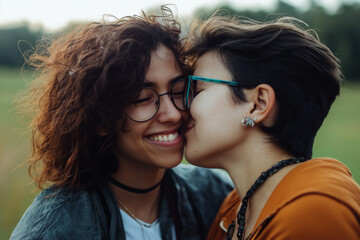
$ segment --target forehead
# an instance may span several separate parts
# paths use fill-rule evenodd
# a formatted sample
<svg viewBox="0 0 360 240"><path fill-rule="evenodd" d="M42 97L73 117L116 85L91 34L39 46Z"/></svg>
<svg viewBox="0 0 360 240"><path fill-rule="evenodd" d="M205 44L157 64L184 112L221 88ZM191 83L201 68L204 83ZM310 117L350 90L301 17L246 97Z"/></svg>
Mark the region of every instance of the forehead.
<svg viewBox="0 0 360 240"><path fill-rule="evenodd" d="M223 62L218 52L214 51L209 51L202 55L197 61L195 65L194 75L197 76L216 79L231 81L232 79L230 72L228 71Z"/></svg>
<svg viewBox="0 0 360 240"><path fill-rule="evenodd" d="M151 53L151 57L150 64L148 70L146 74L145 83L147 85L159 86L160 87L164 85L168 85L172 79L182 74L177 60L173 52L169 49L161 44L156 50Z"/></svg>

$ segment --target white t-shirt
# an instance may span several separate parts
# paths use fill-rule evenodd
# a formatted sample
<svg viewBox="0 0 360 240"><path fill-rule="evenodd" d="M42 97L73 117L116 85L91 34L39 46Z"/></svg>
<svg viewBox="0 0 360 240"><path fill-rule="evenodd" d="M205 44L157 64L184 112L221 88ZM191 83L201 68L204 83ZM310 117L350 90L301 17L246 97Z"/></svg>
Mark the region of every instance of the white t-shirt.
<svg viewBox="0 0 360 240"><path fill-rule="evenodd" d="M141 225L127 213L121 209L119 207L122 218L124 226L126 238L128 240L161 240L160 222L158 218L152 223L150 224L137 219L142 225ZM172 226L172 239L176 239L175 232L175 228L176 227Z"/></svg>

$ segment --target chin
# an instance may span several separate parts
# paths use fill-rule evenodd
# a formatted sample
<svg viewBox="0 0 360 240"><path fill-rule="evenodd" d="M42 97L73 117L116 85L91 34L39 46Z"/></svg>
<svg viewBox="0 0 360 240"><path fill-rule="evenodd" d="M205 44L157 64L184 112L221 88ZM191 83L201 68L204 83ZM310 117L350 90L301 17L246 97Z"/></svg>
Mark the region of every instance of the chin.
<svg viewBox="0 0 360 240"><path fill-rule="evenodd" d="M162 163L158 165L159 167L168 169L171 168L178 166L182 161L183 155L181 154L182 155L174 156L170 156L162 158L161 162Z"/></svg>
<svg viewBox="0 0 360 240"><path fill-rule="evenodd" d="M193 154L195 153L189 150L185 150L185 158L190 164L201 167L208 167L203 164L206 163L206 160L200 157L201 156L196 156L196 154Z"/></svg>
<svg viewBox="0 0 360 240"><path fill-rule="evenodd" d="M201 153L200 155L199 151L195 151L190 149L185 149L185 158L190 164L201 167L210 168L221 168L218 163L219 159L211 159L211 154L205 154Z"/></svg>

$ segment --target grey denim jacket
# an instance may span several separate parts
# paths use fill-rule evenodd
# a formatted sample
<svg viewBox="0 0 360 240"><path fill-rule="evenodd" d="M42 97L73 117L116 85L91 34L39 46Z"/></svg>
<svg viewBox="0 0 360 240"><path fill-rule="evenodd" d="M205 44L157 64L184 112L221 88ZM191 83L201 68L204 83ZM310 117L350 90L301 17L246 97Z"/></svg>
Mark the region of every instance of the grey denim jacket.
<svg viewBox="0 0 360 240"><path fill-rule="evenodd" d="M93 239L100 240L106 239L113 240L125 240L125 233L120 212L113 194L108 184L104 183L95 191L78 191L74 192L59 188L50 187L39 194L24 214L14 230L10 239L15 240L39 239L64 240L68 239L87 240ZM170 214L171 206L175 206L178 217L177 227L180 239L189 240L205 239L212 223L222 202L229 192L233 189L233 185L228 175L220 170L212 170L182 164L175 168L167 170L166 175L171 186L171 199L175 199L175 203L170 204L168 198L162 193L159 214L162 239L171 240L171 226L174 218Z"/></svg>

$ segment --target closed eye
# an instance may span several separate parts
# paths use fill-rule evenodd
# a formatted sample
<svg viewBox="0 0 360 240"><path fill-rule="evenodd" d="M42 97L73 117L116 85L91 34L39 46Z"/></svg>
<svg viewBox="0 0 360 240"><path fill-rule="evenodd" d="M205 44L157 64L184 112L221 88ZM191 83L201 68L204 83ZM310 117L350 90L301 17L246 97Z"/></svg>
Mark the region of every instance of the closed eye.
<svg viewBox="0 0 360 240"><path fill-rule="evenodd" d="M148 101L152 100L151 99L150 97L147 98L139 99L133 102L134 104L138 104Z"/></svg>
<svg viewBox="0 0 360 240"><path fill-rule="evenodd" d="M181 96L185 93L183 92L173 92L172 95L175 96L173 95L177 96Z"/></svg>

